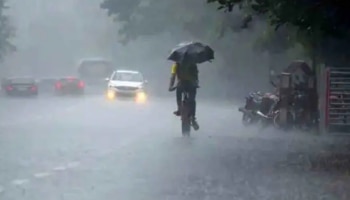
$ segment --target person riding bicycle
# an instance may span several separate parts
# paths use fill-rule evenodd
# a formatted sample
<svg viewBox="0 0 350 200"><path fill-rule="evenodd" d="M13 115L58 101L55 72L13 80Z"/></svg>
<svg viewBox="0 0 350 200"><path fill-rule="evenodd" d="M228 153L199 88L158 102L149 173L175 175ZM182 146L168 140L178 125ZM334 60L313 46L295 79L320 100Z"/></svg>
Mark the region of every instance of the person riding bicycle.
<svg viewBox="0 0 350 200"><path fill-rule="evenodd" d="M190 112L192 116L192 120L191 122L194 129L197 130L200 128L196 119L196 96L198 85L198 68L196 64L194 63L187 62L177 63L179 62L172 64L171 71L171 75L169 87L169 91L173 90L176 78L177 78L178 81L176 87L176 92L177 110L173 112L176 116L180 116L181 115L180 110L182 102L182 92L186 90L189 94L190 110Z"/></svg>

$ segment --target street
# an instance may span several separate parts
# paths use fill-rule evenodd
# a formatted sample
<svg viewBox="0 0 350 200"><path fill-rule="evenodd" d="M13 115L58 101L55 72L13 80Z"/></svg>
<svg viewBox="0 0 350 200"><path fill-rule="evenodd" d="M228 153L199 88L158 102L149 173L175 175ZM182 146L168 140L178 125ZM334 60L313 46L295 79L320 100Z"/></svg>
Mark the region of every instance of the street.
<svg viewBox="0 0 350 200"><path fill-rule="evenodd" d="M171 114L175 107L175 99L151 98L147 104L141 105L126 101L111 102L98 95L88 95L84 97L76 97L0 98L0 200L34 200L38 199L59 200L105 200L109 199L134 200L202 200L206 199L219 200L283 200L350 199L349 180L343 165L347 160L341 158L337 164L330 164L323 166L322 160L328 156L329 146L311 136L245 128L240 125L240 116L235 107L224 104L198 100L198 119L201 129L193 133L191 138L182 138L180 132L180 120Z"/></svg>

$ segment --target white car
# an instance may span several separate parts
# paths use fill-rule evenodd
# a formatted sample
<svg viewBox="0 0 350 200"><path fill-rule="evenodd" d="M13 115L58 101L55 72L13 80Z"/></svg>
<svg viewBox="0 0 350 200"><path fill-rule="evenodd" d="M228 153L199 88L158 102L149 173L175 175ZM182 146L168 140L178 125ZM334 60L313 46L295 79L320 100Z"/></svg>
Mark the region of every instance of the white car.
<svg viewBox="0 0 350 200"><path fill-rule="evenodd" d="M147 83L143 76L140 72L136 71L128 70L115 70L110 77L105 80L109 82L108 83L107 98L111 99L122 98L132 98L137 102L145 102L147 97L145 90L145 86Z"/></svg>

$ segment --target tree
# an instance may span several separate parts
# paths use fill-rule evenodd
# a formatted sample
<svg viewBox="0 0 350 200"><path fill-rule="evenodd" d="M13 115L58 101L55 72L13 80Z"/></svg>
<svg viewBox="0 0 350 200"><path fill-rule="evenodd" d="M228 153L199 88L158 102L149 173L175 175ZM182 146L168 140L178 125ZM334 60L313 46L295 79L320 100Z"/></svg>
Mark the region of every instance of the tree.
<svg viewBox="0 0 350 200"><path fill-rule="evenodd" d="M242 8L248 7L254 14L262 15L266 15L271 24L278 28L283 25L292 25L305 32L319 32L324 36L346 36L349 29L350 21L346 19L350 17L349 8L346 0L328 1L330 0L254 0L207 0L208 3L218 3L219 5L218 9L223 9L230 13L235 6Z"/></svg>
<svg viewBox="0 0 350 200"><path fill-rule="evenodd" d="M207 5L204 0L195 0L191 1L183 0L179 0L175 1L171 0L165 0L161 1L155 0L142 1L138 0L104 0L101 4L101 8L107 10L108 15L114 18L115 21L121 26L119 34L124 36L124 41L125 43L135 39L141 36L153 35L164 32L172 32L176 33L186 31L194 36L198 38L213 38L212 35L219 36L219 31L224 23L224 14L215 11L212 7Z"/></svg>
<svg viewBox="0 0 350 200"><path fill-rule="evenodd" d="M243 8L250 11L250 15L260 16L262 15L266 17L269 23L277 30L281 27L285 26L295 28L297 32L296 31L295 37L297 42L302 43L305 48L311 57L319 57L323 62L332 63L339 63L339 59L334 59L337 57L349 57L349 53L346 48L349 44L350 23L349 19L350 15L350 8L345 0L330 1L328 0L246 0L207 0L208 3L215 3L219 4L218 9L230 12L236 7ZM340 53L339 49L343 49ZM334 55L336 51L338 55Z"/></svg>
<svg viewBox="0 0 350 200"><path fill-rule="evenodd" d="M10 40L14 35L14 29L11 25L9 17L5 14L6 9L8 8L6 5L6 0L0 0L0 59L2 60L6 54L15 50L15 46L10 42Z"/></svg>
<svg viewBox="0 0 350 200"><path fill-rule="evenodd" d="M215 41L214 44L216 44L218 38L223 38L228 32L241 32L242 30L251 28L252 17L250 8L241 6L241 10L245 12L225 13L215 12L215 6L206 4L204 0L200 0L186 1L182 0L174 1L168 0L160 1L150 0L146 2L138 0L104 0L100 7L107 10L109 15L113 17L122 27L118 34L125 36L122 42L126 43L137 38L138 36L147 35L152 35L167 31L175 32L175 36L177 30L186 31L196 37L208 41ZM267 25L261 36L255 44L254 48L260 51L267 51L271 53L283 53L287 49L293 45L295 31L291 33L283 28L276 32L272 30L271 26ZM229 54L225 48L223 54ZM262 32L260 30L256 32Z"/></svg>

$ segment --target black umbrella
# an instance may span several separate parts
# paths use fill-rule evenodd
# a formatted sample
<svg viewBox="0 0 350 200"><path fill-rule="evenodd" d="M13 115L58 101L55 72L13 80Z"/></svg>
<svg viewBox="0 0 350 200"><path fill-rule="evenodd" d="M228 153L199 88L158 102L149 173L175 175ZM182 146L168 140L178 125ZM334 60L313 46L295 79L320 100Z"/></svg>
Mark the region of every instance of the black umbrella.
<svg viewBox="0 0 350 200"><path fill-rule="evenodd" d="M180 63L184 63L184 62L200 64L201 63L215 59L214 58L214 53L213 49L208 46L198 42L189 42L185 43L181 43L174 48L171 52L167 60L171 60Z"/></svg>

